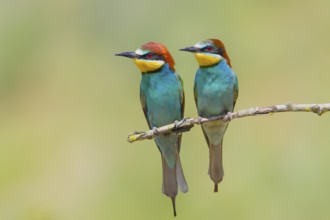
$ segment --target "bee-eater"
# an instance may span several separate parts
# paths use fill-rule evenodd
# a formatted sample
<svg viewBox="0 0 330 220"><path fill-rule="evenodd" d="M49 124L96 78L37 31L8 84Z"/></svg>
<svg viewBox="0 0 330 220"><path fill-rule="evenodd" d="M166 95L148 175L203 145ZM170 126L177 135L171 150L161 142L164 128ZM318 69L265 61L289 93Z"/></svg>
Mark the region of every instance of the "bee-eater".
<svg viewBox="0 0 330 220"><path fill-rule="evenodd" d="M208 39L197 43L193 46L180 49L182 51L186 51L194 53L196 59L199 65L199 69L196 71L194 86L194 97L199 117L210 117L225 114L233 111L238 95L238 82L236 74L232 70L230 60L223 44L220 40L214 39ZM222 180L224 175L222 157L222 148L223 138L229 122L220 120L205 123L201 126L205 138L209 148L209 174L214 183L214 192L218 192L218 185Z"/></svg>
<svg viewBox="0 0 330 220"><path fill-rule="evenodd" d="M115 55L131 58L142 73L142 77L140 85L140 99L144 114L150 129L172 123L183 119L184 111L184 104L185 100L182 80L179 75L175 72L174 65L174 61L171 55L167 49L163 44L155 42L149 42L144 44L134 52L123 52ZM181 135L174 133L167 133L155 137L155 142L161 154L163 176L162 191L165 195L171 198L173 207L174 216L176 216L175 200L179 186L181 192L188 192L188 187L183 172L179 156L181 141Z"/></svg>

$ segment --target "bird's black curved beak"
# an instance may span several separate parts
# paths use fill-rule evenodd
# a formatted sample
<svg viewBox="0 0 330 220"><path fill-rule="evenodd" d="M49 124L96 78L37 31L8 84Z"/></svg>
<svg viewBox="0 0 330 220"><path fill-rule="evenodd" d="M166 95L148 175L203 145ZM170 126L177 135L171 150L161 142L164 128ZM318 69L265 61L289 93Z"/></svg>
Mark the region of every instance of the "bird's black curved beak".
<svg viewBox="0 0 330 220"><path fill-rule="evenodd" d="M185 51L194 53L199 52L199 48L197 48L193 46L191 47L189 47L181 48L180 51Z"/></svg>
<svg viewBox="0 0 330 220"><path fill-rule="evenodd" d="M129 58L136 58L137 57L135 53L133 52L122 52L120 53L116 53L115 56L121 56Z"/></svg>

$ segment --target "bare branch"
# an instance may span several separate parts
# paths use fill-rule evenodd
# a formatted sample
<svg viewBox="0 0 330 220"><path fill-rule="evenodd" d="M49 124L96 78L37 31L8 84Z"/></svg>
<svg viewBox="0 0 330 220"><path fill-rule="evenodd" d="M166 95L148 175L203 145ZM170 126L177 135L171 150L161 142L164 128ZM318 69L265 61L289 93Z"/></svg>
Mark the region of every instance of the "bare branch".
<svg viewBox="0 0 330 220"><path fill-rule="evenodd" d="M157 128L143 132L135 132L128 135L127 141L131 143L140 140L151 139L158 135L168 133L180 133L189 131L195 124L202 124L209 121L220 120L228 121L237 118L241 118L250 116L254 116L284 112L310 112L318 114L320 116L324 113L330 110L330 103L320 104L297 104L290 103L282 105L277 105L266 107L256 107L242 110L232 113L229 112L225 115L221 115L208 118L200 118L202 117L194 118L186 118L182 121L170 124Z"/></svg>

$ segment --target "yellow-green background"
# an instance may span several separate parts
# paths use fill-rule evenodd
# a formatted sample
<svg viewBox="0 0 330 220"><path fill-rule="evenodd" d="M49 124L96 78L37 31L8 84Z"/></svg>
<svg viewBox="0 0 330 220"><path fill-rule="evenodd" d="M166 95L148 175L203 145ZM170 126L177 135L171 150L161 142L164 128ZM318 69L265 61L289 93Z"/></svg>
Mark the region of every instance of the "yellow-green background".
<svg viewBox="0 0 330 220"><path fill-rule="evenodd" d="M130 144L126 142L126 134L135 130L143 130L147 127L139 102L140 73L130 60L113 56L117 52L134 50L147 41L158 41L167 45L177 63L176 68L185 81L187 116L196 116L192 90L194 75L197 65L192 55L177 50L209 37L222 39L232 60L232 65L239 78L240 92L236 109L292 102L303 103L320 103L329 102L330 88L330 2L326 0L304 1L263 1L259 0L203 1L94 0L42 1L5 0L0 2L0 220L42 220L173 219L170 200L161 193L161 165L159 153L152 140ZM271 116L255 117L234 120L229 127L224 143L225 177L218 194L213 194L213 184L207 175L208 155L206 144L198 126L184 135L181 156L184 170L190 189L189 194L179 194L177 198L178 219L330 219L330 114L319 117L310 113L284 113Z"/></svg>

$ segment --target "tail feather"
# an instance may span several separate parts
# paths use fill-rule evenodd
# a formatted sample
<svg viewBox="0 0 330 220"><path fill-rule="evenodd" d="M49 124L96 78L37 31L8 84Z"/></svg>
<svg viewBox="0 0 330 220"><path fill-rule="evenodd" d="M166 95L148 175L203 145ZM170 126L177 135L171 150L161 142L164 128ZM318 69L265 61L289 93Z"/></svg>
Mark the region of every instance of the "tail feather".
<svg viewBox="0 0 330 220"><path fill-rule="evenodd" d="M173 198L171 197L172 202L173 210L174 217L176 217L177 213L176 215L176 208L175 201L175 197Z"/></svg>
<svg viewBox="0 0 330 220"><path fill-rule="evenodd" d="M174 168L170 168L167 164L166 161L162 155L162 161L163 175L162 192L167 196L171 198L172 202L174 216L176 216L176 212L175 201L176 196L178 192L178 184L176 174L176 170L174 166Z"/></svg>
<svg viewBox="0 0 330 220"><path fill-rule="evenodd" d="M176 212L175 199L178 192L178 188L179 188L181 192L185 193L188 192L188 186L185 179L182 168L179 156L177 156L177 158L176 163L174 168L170 168L167 164L165 159L162 157L163 176L162 191L165 195L171 198L172 202L174 216L176 216Z"/></svg>
<svg viewBox="0 0 330 220"><path fill-rule="evenodd" d="M170 168L167 164L165 159L162 156L163 179L163 185L162 190L164 194L171 198L176 196L178 191L178 184L176 176L176 170L174 166L174 168Z"/></svg>
<svg viewBox="0 0 330 220"><path fill-rule="evenodd" d="M184 176L182 166L180 161L180 157L178 155L176 163L176 172L178 184L180 191L184 193L188 192L189 189L186 181Z"/></svg>
<svg viewBox="0 0 330 220"><path fill-rule="evenodd" d="M218 184L222 181L224 174L222 159L222 141L217 145L210 144L210 146L209 151L210 155L209 174L215 185L214 186L214 192L217 192L218 190Z"/></svg>

